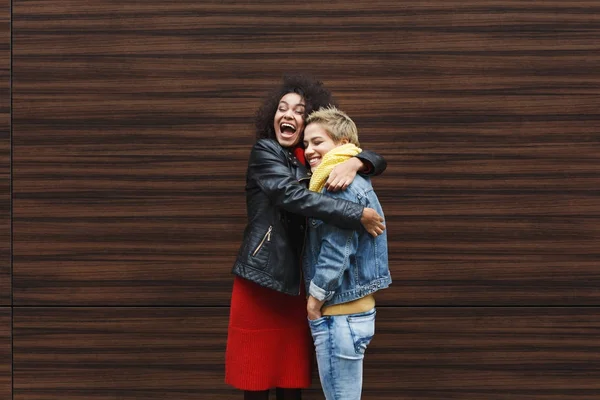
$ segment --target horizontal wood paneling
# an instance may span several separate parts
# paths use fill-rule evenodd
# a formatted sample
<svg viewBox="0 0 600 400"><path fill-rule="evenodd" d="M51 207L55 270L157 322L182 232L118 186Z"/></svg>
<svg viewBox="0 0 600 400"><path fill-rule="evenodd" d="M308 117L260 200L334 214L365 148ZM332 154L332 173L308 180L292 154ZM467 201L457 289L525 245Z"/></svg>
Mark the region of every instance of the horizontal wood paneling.
<svg viewBox="0 0 600 400"><path fill-rule="evenodd" d="M591 400L600 396L600 353L597 348L600 335L600 310L596 308L441 308L378 308L376 334L365 358L364 399L422 399L433 400L446 399L479 400L519 399L528 400L582 399Z"/></svg>
<svg viewBox="0 0 600 400"><path fill-rule="evenodd" d="M157 399L164 400L208 398L222 400L234 398L234 392L224 385L224 357L228 312L226 308L15 308L14 336L15 340L15 400L36 399Z"/></svg>
<svg viewBox="0 0 600 400"><path fill-rule="evenodd" d="M11 347L11 309L8 307L0 307L0 399L11 399L11 384L12 380L11 375L12 366Z"/></svg>
<svg viewBox="0 0 600 400"><path fill-rule="evenodd" d="M600 332L600 310L596 308L417 308L379 307L376 334L366 354L363 399L458 399L593 400L600 395L600 354L598 347ZM15 309L14 346L15 400L134 399L233 399L241 396L222 383L228 308L17 308ZM317 379L304 398L314 400L321 398Z"/></svg>
<svg viewBox="0 0 600 400"><path fill-rule="evenodd" d="M230 270L244 226L244 171L252 134L251 118L265 91L276 84L283 71L309 71L325 81L360 128L362 146L381 152L390 163L385 175L374 180L388 217L393 287L381 296L380 304L413 305L482 304L579 305L599 303L600 140L598 134L600 95L600 8L597 1L404 1L304 2L300 3L211 1L38 1L14 2L14 293L16 304L227 305L231 283Z"/></svg>
<svg viewBox="0 0 600 400"><path fill-rule="evenodd" d="M0 305L9 305L11 301L11 256L10 252L11 246L10 228L11 208L10 173L10 149L11 145L10 134L10 104L11 100L10 91L10 41L11 37L10 22L10 1L1 1L0 6Z"/></svg>

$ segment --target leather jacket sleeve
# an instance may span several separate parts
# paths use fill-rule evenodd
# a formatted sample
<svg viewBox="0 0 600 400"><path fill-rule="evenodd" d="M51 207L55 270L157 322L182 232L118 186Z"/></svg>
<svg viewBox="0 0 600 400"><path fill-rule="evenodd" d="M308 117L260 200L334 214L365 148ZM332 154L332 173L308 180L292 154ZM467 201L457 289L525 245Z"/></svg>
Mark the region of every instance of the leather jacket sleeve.
<svg viewBox="0 0 600 400"><path fill-rule="evenodd" d="M379 175L384 172L387 167L387 161L379 154L369 150L364 150L356 156L358 158L365 163L371 168L366 172L361 172L361 175L370 176L375 176Z"/></svg>
<svg viewBox="0 0 600 400"><path fill-rule="evenodd" d="M339 199L337 200L309 190L298 181L286 163L285 154L281 147L271 140L261 139L254 145L250 157L248 171L248 180L255 183L275 205L293 213L315 218L335 225L341 228L357 230L362 228L361 220L364 206L353 202Z"/></svg>

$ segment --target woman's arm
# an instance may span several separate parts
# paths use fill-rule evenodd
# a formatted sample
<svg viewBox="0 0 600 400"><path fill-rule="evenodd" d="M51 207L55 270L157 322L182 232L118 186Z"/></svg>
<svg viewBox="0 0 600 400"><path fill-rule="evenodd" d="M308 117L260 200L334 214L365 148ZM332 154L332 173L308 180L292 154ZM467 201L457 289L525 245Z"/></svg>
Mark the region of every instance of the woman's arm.
<svg viewBox="0 0 600 400"><path fill-rule="evenodd" d="M248 172L248 179L255 183L269 198L274 204L290 212L309 217L313 217L335 225L341 228L357 230L363 227L373 235L381 233L385 228L382 217L374 210L349 201L329 198L318 193L312 192L298 182L286 164L285 156L280 146L275 141L262 139L254 145L250 156Z"/></svg>
<svg viewBox="0 0 600 400"><path fill-rule="evenodd" d="M386 170L387 166L387 161L379 154L370 150L364 150L354 157L358 158L363 163L364 169L359 170L359 173L366 176L376 176L382 174Z"/></svg>
<svg viewBox="0 0 600 400"><path fill-rule="evenodd" d="M354 231L341 229L331 225L324 224L321 229L323 229L322 238L320 249L316 264L314 267L315 273L310 282L308 291L309 297L307 301L307 312L309 319L313 320L321 317L321 309L324 303L332 298L336 290L341 284L343 276L349 265L349 261L350 257L356 255L358 246L357 234Z"/></svg>
<svg viewBox="0 0 600 400"><path fill-rule="evenodd" d="M320 249L314 269L315 273L309 285L308 294L316 299L320 301L328 301L333 297L337 288L341 285L345 270L350 266L350 257L354 257L357 253L358 245L358 237L355 231L341 229L325 223L321 226L322 232L322 238L320 244Z"/></svg>
<svg viewBox="0 0 600 400"><path fill-rule="evenodd" d="M326 190L335 192L341 190L345 190L351 183L354 179L357 173L368 176L376 176L384 172L387 167L387 161L380 155L372 151L364 150L356 156L336 166L330 174L325 186Z"/></svg>

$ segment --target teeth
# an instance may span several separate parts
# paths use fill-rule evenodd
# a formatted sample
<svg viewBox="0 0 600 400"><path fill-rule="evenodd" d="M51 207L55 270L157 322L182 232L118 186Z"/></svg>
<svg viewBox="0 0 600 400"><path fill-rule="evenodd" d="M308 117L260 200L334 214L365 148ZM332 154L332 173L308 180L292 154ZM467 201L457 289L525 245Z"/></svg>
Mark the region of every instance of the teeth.
<svg viewBox="0 0 600 400"><path fill-rule="evenodd" d="M286 123L282 123L281 126L283 128L288 127L294 130L295 130L295 127L293 125Z"/></svg>

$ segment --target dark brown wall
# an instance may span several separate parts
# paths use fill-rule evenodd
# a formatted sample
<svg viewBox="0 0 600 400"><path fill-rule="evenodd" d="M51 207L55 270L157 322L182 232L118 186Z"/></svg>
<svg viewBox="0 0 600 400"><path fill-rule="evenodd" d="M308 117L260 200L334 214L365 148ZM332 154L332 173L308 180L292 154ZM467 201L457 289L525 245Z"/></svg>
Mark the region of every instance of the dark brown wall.
<svg viewBox="0 0 600 400"><path fill-rule="evenodd" d="M11 399L12 373L11 330L11 238L10 234L11 228L11 210L10 171L10 67L10 1L2 1L0 5L0 399Z"/></svg>
<svg viewBox="0 0 600 400"><path fill-rule="evenodd" d="M452 398L469 400L492 399L597 399L600 388L598 337L600 318L597 308L550 308L542 312L537 308L526 307L498 308L448 307L415 308L382 307L378 310L377 335L369 349L365 364L364 399L419 399L436 400ZM98 308L29 308L20 310L15 317L15 399L241 399L222 383L227 309L219 307L135 308L102 307ZM317 384L304 394L307 399L321 399Z"/></svg>
<svg viewBox="0 0 600 400"><path fill-rule="evenodd" d="M9 306L11 299L11 292L10 233L11 209L10 170L10 85L10 1L0 2L0 306Z"/></svg>
<svg viewBox="0 0 600 400"><path fill-rule="evenodd" d="M0 399L7 399L11 398L11 373L12 369L11 350L11 310L7 307L0 307Z"/></svg>
<svg viewBox="0 0 600 400"><path fill-rule="evenodd" d="M591 399L600 396L599 330L600 282L600 138L598 131L600 96L600 7L597 2L439 1L426 2L372 1L298 3L213 1L12 1L12 162L14 399L234 399L240 396L221 382L232 264L245 222L244 171L252 135L252 116L264 95L286 71L308 71L324 81L359 126L362 146L380 152L390 162L387 172L374 180L387 216L393 287L379 294L378 331L366 358L365 399ZM8 293L9 267L0 267L0 293ZM306 399L320 399L317 379Z"/></svg>

